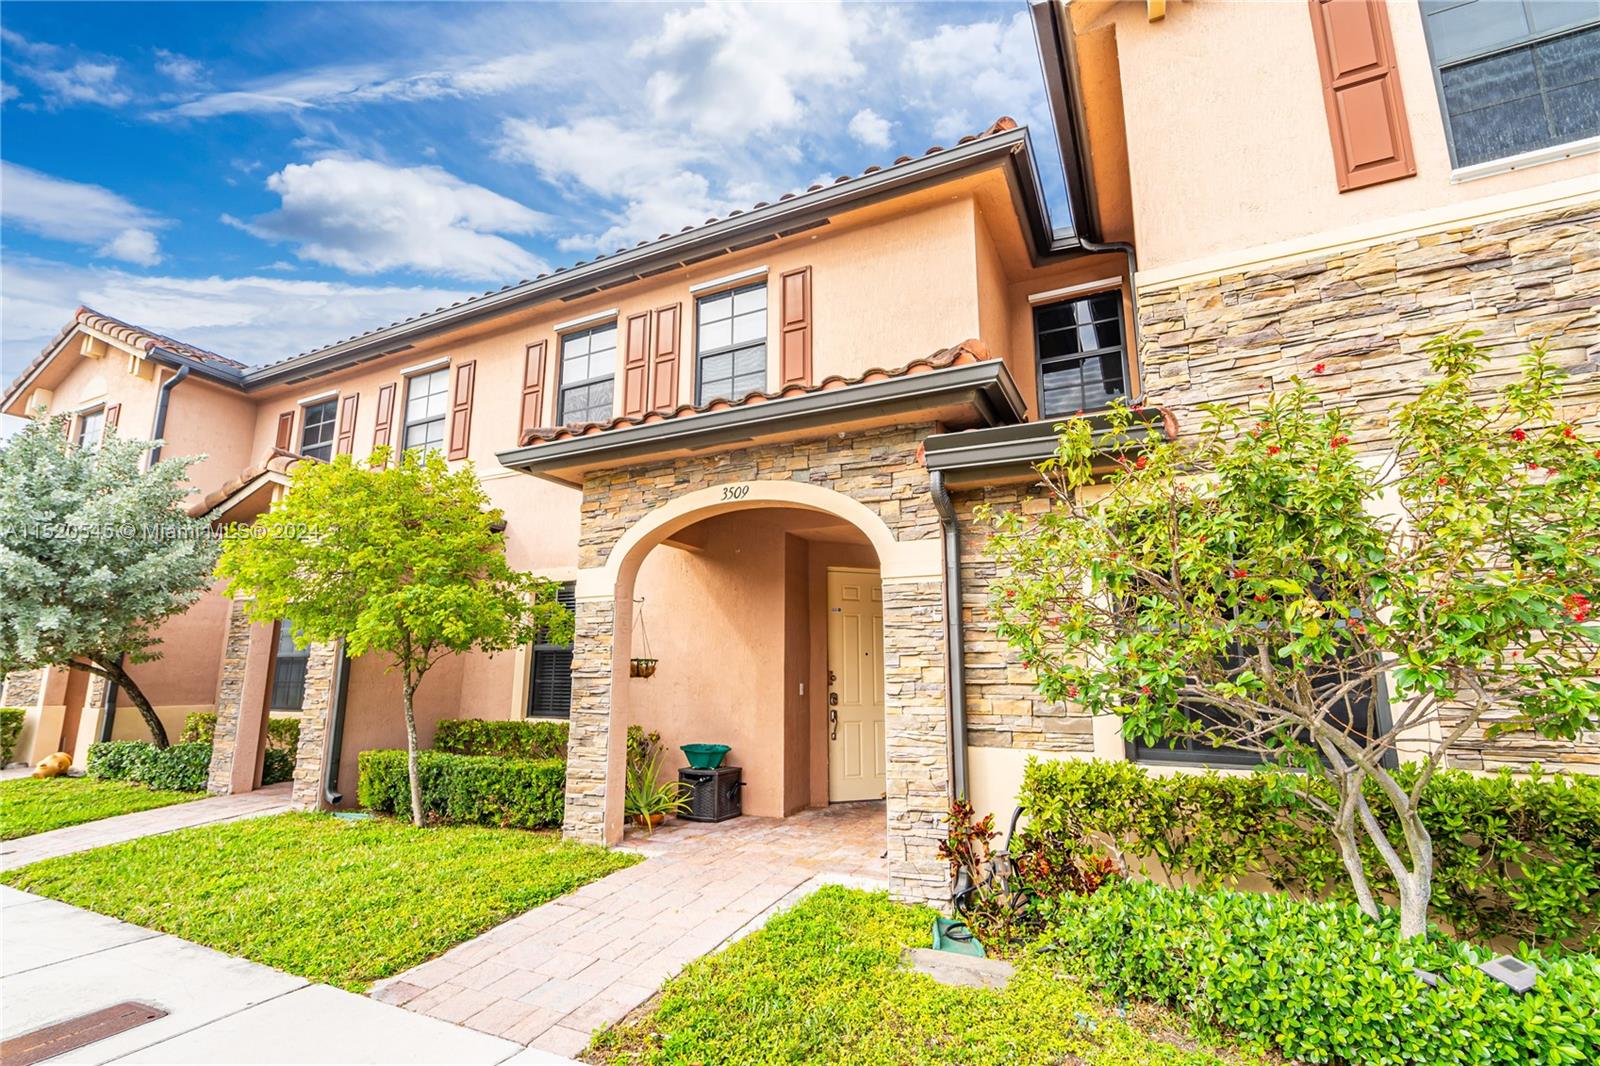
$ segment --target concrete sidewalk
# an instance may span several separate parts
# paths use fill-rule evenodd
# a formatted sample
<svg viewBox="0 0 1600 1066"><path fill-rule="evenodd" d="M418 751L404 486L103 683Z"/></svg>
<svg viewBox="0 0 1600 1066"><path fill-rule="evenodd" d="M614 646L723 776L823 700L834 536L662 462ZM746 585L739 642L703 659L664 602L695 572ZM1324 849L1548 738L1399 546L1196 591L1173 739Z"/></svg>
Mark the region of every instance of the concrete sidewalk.
<svg viewBox="0 0 1600 1066"><path fill-rule="evenodd" d="M291 784L286 782L243 794L211 797L98 820L0 843L0 870L9 870L45 859L195 826L279 813L289 810Z"/></svg>
<svg viewBox="0 0 1600 1066"><path fill-rule="evenodd" d="M0 887L0 1035L7 1039L123 1002L135 1001L167 1010L167 1016L50 1060L75 1063L326 1063L553 1064L570 1060L304 979L166 935L13 889Z"/></svg>

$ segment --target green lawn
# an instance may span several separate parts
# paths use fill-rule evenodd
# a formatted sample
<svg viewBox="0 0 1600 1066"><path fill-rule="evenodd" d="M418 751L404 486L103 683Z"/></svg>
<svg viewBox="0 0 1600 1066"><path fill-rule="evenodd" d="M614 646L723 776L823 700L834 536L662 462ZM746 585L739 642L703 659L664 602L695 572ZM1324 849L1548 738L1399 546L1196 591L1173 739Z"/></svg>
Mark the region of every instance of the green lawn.
<svg viewBox="0 0 1600 1066"><path fill-rule="evenodd" d="M1024 956L1007 990L951 988L899 967L904 947L928 945L933 911L889 902L885 896L827 886L720 954L699 960L670 982L648 1014L597 1036L588 1053L589 1061L607 1063L837 1063L864 1066L899 1064L1154 1064L1174 1066L1263 1061L1251 1053L1200 1048L1170 1016L1148 1013L1124 1020L1071 978L1055 972L1045 959Z"/></svg>
<svg viewBox="0 0 1600 1066"><path fill-rule="evenodd" d="M204 794L153 790L139 785L81 777L58 777L45 779L23 778L0 781L0 840L8 840L119 815L161 807L202 798Z"/></svg>
<svg viewBox="0 0 1600 1066"><path fill-rule="evenodd" d="M639 860L632 856L564 842L554 833L453 826L421 829L390 820L348 821L328 815L287 814L186 830L36 863L0 877L4 883L169 933L305 977L354 990L418 964L508 918Z"/></svg>

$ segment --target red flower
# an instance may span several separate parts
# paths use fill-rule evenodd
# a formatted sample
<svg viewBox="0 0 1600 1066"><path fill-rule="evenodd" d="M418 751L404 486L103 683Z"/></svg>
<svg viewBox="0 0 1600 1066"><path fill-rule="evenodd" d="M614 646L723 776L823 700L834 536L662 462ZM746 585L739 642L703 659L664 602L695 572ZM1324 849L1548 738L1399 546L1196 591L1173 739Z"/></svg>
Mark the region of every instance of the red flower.
<svg viewBox="0 0 1600 1066"><path fill-rule="evenodd" d="M1335 435L1330 441L1330 448L1336 449L1349 443L1349 437L1342 435Z"/></svg>
<svg viewBox="0 0 1600 1066"><path fill-rule="evenodd" d="M1010 599L1014 599L1016 594L1016 589L1007 588L1005 591L1006 598Z"/></svg>
<svg viewBox="0 0 1600 1066"><path fill-rule="evenodd" d="M1437 484L1441 486L1448 485L1449 481L1448 477L1444 476L1440 476L1437 480Z"/></svg>
<svg viewBox="0 0 1600 1066"><path fill-rule="evenodd" d="M1527 433L1521 428L1517 428L1510 431L1509 435L1513 441L1521 442L1527 440Z"/></svg>
<svg viewBox="0 0 1600 1066"><path fill-rule="evenodd" d="M1269 597L1264 593L1258 593L1253 596L1253 599L1257 602L1263 602L1267 601Z"/></svg>
<svg viewBox="0 0 1600 1066"><path fill-rule="evenodd" d="M1319 375L1324 373L1326 369L1325 363L1318 362L1313 368L1313 373Z"/></svg>
<svg viewBox="0 0 1600 1066"><path fill-rule="evenodd" d="M1281 450L1279 446L1271 445L1266 449L1269 456L1278 454Z"/></svg>
<svg viewBox="0 0 1600 1066"><path fill-rule="evenodd" d="M1581 594L1574 593L1566 597L1564 601L1567 612L1574 622L1581 623L1587 620L1591 604L1589 599Z"/></svg>
<svg viewBox="0 0 1600 1066"><path fill-rule="evenodd" d="M1141 694L1148 696L1152 690L1147 686L1140 686L1139 690Z"/></svg>
<svg viewBox="0 0 1600 1066"><path fill-rule="evenodd" d="M1142 469L1147 465L1147 457L1141 454L1136 460L1134 464L1135 468Z"/></svg>
<svg viewBox="0 0 1600 1066"><path fill-rule="evenodd" d="M1576 436L1574 430L1571 426L1563 428L1563 436L1568 439L1575 439Z"/></svg>
<svg viewBox="0 0 1600 1066"><path fill-rule="evenodd" d="M1070 698L1076 698L1079 694L1078 686L1072 685L1068 687L1067 692Z"/></svg>
<svg viewBox="0 0 1600 1066"><path fill-rule="evenodd" d="M1535 462L1530 462L1527 464L1527 468L1532 471L1537 471L1539 468L1539 464Z"/></svg>
<svg viewBox="0 0 1600 1066"><path fill-rule="evenodd" d="M1233 576L1237 579L1243 580L1248 577L1248 570L1241 568L1233 570Z"/></svg>

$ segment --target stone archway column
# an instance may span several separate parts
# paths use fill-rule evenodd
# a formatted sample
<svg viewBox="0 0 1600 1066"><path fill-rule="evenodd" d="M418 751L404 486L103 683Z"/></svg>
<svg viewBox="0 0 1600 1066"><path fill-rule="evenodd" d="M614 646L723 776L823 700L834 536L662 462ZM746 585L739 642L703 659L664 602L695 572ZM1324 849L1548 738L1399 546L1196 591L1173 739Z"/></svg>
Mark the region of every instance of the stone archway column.
<svg viewBox="0 0 1600 1066"><path fill-rule="evenodd" d="M48 667L29 670L19 670L8 674L0 691L0 707L20 709L25 712L23 725L10 760L31 765L35 763L34 751L37 739L41 734L41 717L43 713L43 699ZM46 724L44 732L49 732Z"/></svg>
<svg viewBox="0 0 1600 1066"><path fill-rule="evenodd" d="M333 685L338 663L338 646L335 642L309 645L296 761L293 773L291 806L298 810L321 810L327 808L324 788L327 766L326 752L333 711Z"/></svg>
<svg viewBox="0 0 1600 1066"><path fill-rule="evenodd" d="M614 587L605 587L580 571L576 604L571 682L572 688L567 755L567 771L563 834L570 839L593 844L611 844L621 839L620 802L615 819L608 816L608 781L612 776L612 741L625 746L625 734L614 738L612 727L613 656L618 597ZM623 624L628 625L628 612L622 612Z"/></svg>
<svg viewBox="0 0 1600 1066"><path fill-rule="evenodd" d="M944 608L942 580L916 576L895 579L886 575L883 582L883 639L888 870L894 898L941 904L948 899L949 869L938 857L950 801L950 734L945 697Z"/></svg>
<svg viewBox="0 0 1600 1066"><path fill-rule="evenodd" d="M214 795L250 792L256 784L256 767L260 758L275 649L275 624L251 622L247 612L250 601L236 598L231 605L219 682L207 791Z"/></svg>

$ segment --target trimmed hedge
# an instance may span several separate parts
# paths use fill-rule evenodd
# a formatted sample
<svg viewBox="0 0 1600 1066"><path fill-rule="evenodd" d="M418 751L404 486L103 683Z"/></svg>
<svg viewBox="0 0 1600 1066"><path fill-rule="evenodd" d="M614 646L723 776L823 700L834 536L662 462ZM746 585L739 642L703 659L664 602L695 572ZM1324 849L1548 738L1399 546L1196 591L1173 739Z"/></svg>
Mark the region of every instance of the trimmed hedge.
<svg viewBox="0 0 1600 1066"><path fill-rule="evenodd" d="M1584 955L1543 957L1531 951L1522 956L1542 971L1533 991L1520 997L1474 967L1494 954L1437 934L1402 941L1395 911L1374 922L1352 905L1303 901L1254 893L1166 888L1149 882L1121 882L1088 896L1064 896L1050 907L1055 927L1034 949L1118 997L1150 1000L1187 1011L1202 1029L1224 1029L1272 1046L1291 1059L1369 1064L1563 1064L1600 1062L1600 959ZM1438 987L1430 988L1413 972L1419 968L1439 976Z"/></svg>
<svg viewBox="0 0 1600 1066"><path fill-rule="evenodd" d="M1323 818L1307 809L1297 795L1307 779L1280 773L1154 775L1129 762L1034 761L1028 765L1019 799L1031 817L1020 842L1059 866L1066 858L1114 853L1151 862L1168 878L1187 877L1208 888L1231 884L1248 875L1262 876L1281 889L1304 895L1348 900L1350 887ZM1528 944L1594 948L1600 941L1600 778L1573 774L1475 776L1464 771L1441 771L1426 788L1420 813L1433 838L1435 871L1432 915L1463 937L1483 941L1506 936ZM1387 871L1375 853L1368 855L1368 870L1380 891L1391 887Z"/></svg>
<svg viewBox="0 0 1600 1066"><path fill-rule="evenodd" d="M425 751L418 753L424 817L449 822L526 829L560 826L563 817L566 765L562 760L469 756L437 751ZM368 810L405 817L411 814L406 751L377 749L359 754L358 800Z"/></svg>
<svg viewBox="0 0 1600 1066"><path fill-rule="evenodd" d="M435 751L471 756L492 756L528 759L565 759L568 731L566 723L541 721L458 719L443 719L437 723L433 746Z"/></svg>
<svg viewBox="0 0 1600 1066"><path fill-rule="evenodd" d="M18 708L0 708L0 768L10 763L15 753L15 748L25 720L25 710Z"/></svg>
<svg viewBox="0 0 1600 1066"><path fill-rule="evenodd" d="M287 751L292 757L298 746L300 731L300 720L293 718L268 718L268 740L269 750L276 749ZM186 716L183 730L179 738L179 743L197 743L213 744L217 715L213 712L194 712Z"/></svg>
<svg viewBox="0 0 1600 1066"><path fill-rule="evenodd" d="M90 744L86 769L90 776L110 780L124 780L156 789L192 792L205 791L211 756L211 745L199 743L183 743L160 749L145 741L127 740Z"/></svg>

